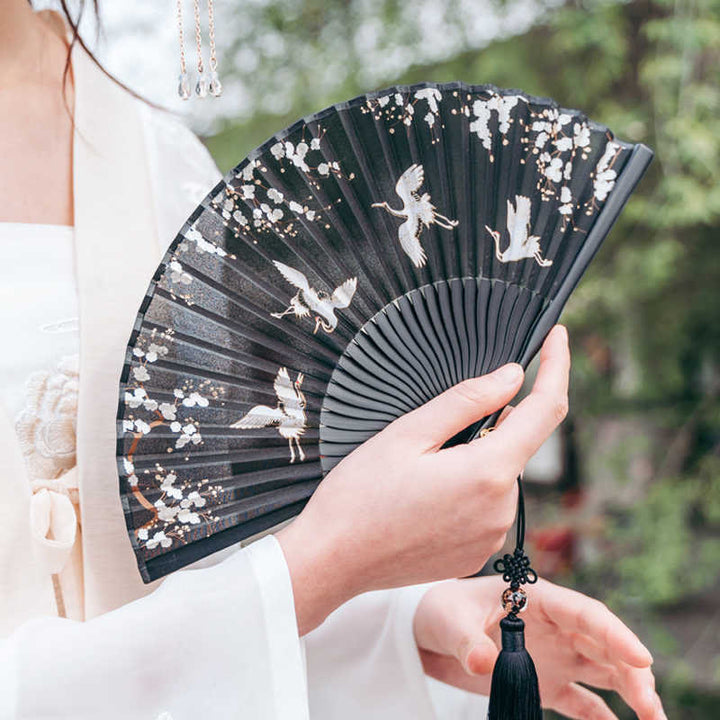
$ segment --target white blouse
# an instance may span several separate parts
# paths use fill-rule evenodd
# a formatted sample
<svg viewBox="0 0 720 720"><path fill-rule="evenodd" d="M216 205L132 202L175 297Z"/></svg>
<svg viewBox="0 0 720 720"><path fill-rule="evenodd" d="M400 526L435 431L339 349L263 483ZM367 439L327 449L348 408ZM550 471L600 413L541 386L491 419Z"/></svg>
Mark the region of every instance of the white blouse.
<svg viewBox="0 0 720 720"><path fill-rule="evenodd" d="M165 114L137 102L110 82L79 49L72 62L76 85L76 132L74 154L76 262L72 258L72 232L68 229L4 226L0 243L5 338L0 370L0 535L0 720L177 720L250 718L260 720L432 720L436 717L413 636L413 616L423 587L363 594L340 607L319 628L302 639L298 637L290 575L279 545L272 535L207 559L206 567L179 571L151 589L141 587L123 525L113 455L117 375L127 328L160 252L220 175L205 150L188 131ZM74 383L79 384L77 465L73 455ZM69 361L77 342L72 318L80 315L80 370ZM54 601L50 574L61 591L64 608ZM73 270L78 284L80 313L73 306ZM31 376L30 404L23 404L23 384ZM19 408L21 420L13 430L12 417ZM132 263L125 262L128 245L133 248Z"/></svg>
<svg viewBox="0 0 720 720"><path fill-rule="evenodd" d="M79 349L79 328L77 286L75 277L74 234L72 227L18 223L0 223L0 320L6 337L12 339L0 356L0 397L9 416L15 420L26 406L27 380L34 375L52 372L63 359L76 357Z"/></svg>

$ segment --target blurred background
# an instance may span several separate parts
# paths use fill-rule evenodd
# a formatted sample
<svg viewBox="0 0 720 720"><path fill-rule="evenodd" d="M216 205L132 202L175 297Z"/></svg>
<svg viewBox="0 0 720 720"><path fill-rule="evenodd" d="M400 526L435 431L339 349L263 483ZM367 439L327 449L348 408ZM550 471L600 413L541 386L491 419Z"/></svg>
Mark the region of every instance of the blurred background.
<svg viewBox="0 0 720 720"><path fill-rule="evenodd" d="M399 83L460 80L517 88L583 110L627 140L644 142L656 150L655 162L571 300L563 319L570 329L574 357L570 418L534 459L527 473L532 555L539 573L604 600L640 634L655 656L660 688L669 718L720 718L720 287L720 0L586 0L582 2L455 0L215 0L223 98L181 102L176 94L179 59L174 0L103 0L104 31L96 43L96 24L87 21L82 31L111 72L149 99L182 114L204 139L223 171L235 165L253 148L298 117L363 92ZM192 47L191 6L186 4L186 42ZM609 699L620 718L635 717L614 698Z"/></svg>

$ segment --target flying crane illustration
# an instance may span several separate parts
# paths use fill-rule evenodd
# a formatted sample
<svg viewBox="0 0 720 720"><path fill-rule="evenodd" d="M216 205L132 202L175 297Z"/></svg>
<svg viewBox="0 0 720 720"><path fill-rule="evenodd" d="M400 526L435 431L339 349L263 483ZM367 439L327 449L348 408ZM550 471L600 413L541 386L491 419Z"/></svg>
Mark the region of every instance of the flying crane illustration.
<svg viewBox="0 0 720 720"><path fill-rule="evenodd" d="M529 235L531 220L531 199L525 196L515 195L515 208L508 198L507 203L507 219L506 224L509 237L509 245L504 251L500 252L500 241L501 233L492 229L486 225L486 229L493 239L495 244L495 253L498 260L505 263L533 257L541 267L548 267L552 265L552 261L542 257L539 242L541 238L535 235Z"/></svg>
<svg viewBox="0 0 720 720"><path fill-rule="evenodd" d="M304 434L306 427L306 399L300 389L304 378L303 374L299 373L294 381L290 380L287 368L282 367L278 370L274 383L274 389L278 402L276 408L264 405L256 405L244 416L229 427L236 429L256 429L276 425L280 435L287 440L290 448L291 463L295 462L296 456L295 447L301 462L305 460L305 454L300 444L300 437Z"/></svg>
<svg viewBox="0 0 720 720"><path fill-rule="evenodd" d="M383 208L392 215L406 220L398 227L398 237L401 247L410 258L416 267L423 267L426 262L426 254L420 242L420 235L424 227L428 227L433 223L445 229L454 229L459 221L452 220L437 212L428 193L419 196L418 191L424 180L424 170L421 164L413 164L401 176L395 185L395 191L404 204L401 210L391 208L387 202L373 203L371 207L378 207Z"/></svg>
<svg viewBox="0 0 720 720"><path fill-rule="evenodd" d="M300 271L277 261L272 262L283 276L285 280L297 289L297 293L291 298L289 306L281 313L271 313L271 316L280 319L291 313L300 318L314 314L315 326L314 335L320 327L327 333L333 332L337 326L338 320L335 314L336 310L349 307L357 287L357 279L353 277L346 280L334 290L331 295L323 291L319 291L311 287L306 276Z"/></svg>

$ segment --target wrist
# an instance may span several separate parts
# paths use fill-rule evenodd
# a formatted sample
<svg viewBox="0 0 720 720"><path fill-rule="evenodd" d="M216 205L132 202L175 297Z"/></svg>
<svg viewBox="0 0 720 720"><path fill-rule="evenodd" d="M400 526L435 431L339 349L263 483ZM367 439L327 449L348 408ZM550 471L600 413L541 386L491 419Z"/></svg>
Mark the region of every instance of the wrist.
<svg viewBox="0 0 720 720"><path fill-rule="evenodd" d="M303 636L321 624L331 612L358 593L354 586L355 575L347 560L347 556L341 557L338 543L334 542L330 533L307 527L302 515L275 534L284 555L291 579L299 635Z"/></svg>

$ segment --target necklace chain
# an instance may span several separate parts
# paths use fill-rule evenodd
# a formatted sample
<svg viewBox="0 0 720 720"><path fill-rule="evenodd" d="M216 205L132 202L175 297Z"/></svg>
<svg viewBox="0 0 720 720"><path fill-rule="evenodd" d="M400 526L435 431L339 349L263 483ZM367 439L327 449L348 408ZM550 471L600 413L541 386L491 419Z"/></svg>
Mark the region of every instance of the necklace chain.
<svg viewBox="0 0 720 720"><path fill-rule="evenodd" d="M217 61L215 37L214 0L208 0L208 29L210 52L209 63L211 71L217 71Z"/></svg>
<svg viewBox="0 0 720 720"><path fill-rule="evenodd" d="M193 4L195 24L195 31L197 54L197 66L198 74L202 75L204 71L203 57L202 52L202 39L200 17L200 11L199 0L193 0Z"/></svg>
<svg viewBox="0 0 720 720"><path fill-rule="evenodd" d="M184 33L183 10L183 0L177 0L177 15L178 33L180 49L180 60L181 72L184 76L186 73L186 61L185 48Z"/></svg>
<svg viewBox="0 0 720 720"><path fill-rule="evenodd" d="M194 18L197 64L197 81L195 87L195 94L199 97L204 97L208 94L218 98L222 93L223 88L217 74L217 55L215 31L214 0L207 0L209 59L209 73L206 74L203 56L203 45L200 0L193 0L193 14ZM176 12L180 50L180 66L181 72L178 87L178 95L186 101L191 95L187 70L187 61L185 47L183 8L184 0L176 0Z"/></svg>

